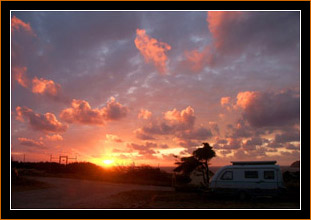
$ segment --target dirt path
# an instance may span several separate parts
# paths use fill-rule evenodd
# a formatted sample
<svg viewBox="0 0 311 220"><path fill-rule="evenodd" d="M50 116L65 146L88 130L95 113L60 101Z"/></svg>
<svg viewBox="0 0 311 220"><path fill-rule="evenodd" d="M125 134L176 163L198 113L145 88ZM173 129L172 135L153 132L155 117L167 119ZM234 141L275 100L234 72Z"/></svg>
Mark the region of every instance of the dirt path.
<svg viewBox="0 0 311 220"><path fill-rule="evenodd" d="M269 198L257 199L242 202L233 198L221 197L214 198L207 194L195 192L176 192L170 187L149 186L128 184L121 184L105 182L74 179L45 177L31 177L32 181L38 185L32 184L33 187L24 187L17 190L13 190L12 195L12 208L15 209L233 209L239 209L243 208L250 209L290 209L299 209L299 194L287 194L277 200L273 200Z"/></svg>
<svg viewBox="0 0 311 220"><path fill-rule="evenodd" d="M23 191L12 191L12 209L43 209L86 208L92 209L117 208L123 201L119 201L114 195L123 192L133 190L167 191L173 191L173 188L167 187L149 186L126 184L121 184L84 180L70 179L62 178L40 177L31 177L34 179L46 183L51 186L48 188L39 189ZM135 208L135 203L130 205L129 207Z"/></svg>

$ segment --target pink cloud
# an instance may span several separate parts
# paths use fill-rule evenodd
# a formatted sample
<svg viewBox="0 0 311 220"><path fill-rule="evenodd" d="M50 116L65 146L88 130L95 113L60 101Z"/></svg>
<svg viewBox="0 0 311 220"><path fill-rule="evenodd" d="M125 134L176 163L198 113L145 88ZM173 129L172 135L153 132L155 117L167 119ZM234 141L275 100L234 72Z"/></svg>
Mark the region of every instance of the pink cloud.
<svg viewBox="0 0 311 220"><path fill-rule="evenodd" d="M64 109L60 114L60 118L65 121L69 123L91 124L105 125L105 119L103 110L97 109L91 109L91 107L87 101L73 99L71 104L71 108Z"/></svg>
<svg viewBox="0 0 311 220"><path fill-rule="evenodd" d="M54 80L48 80L43 78L37 79L39 78L35 77L31 80L27 78L26 74L27 70L27 67L20 67L16 66L18 67L12 67L12 74L14 78L18 83L19 84L24 87L31 90L34 94L44 95L55 98L59 100L60 100L61 96L61 86L53 81Z"/></svg>
<svg viewBox="0 0 311 220"><path fill-rule="evenodd" d="M30 126L35 130L37 130L45 132L65 132L68 126L64 125L60 122L59 122L54 114L50 113L49 112L42 115L42 114L35 113L33 110L27 107L22 107L18 106L16 109L16 119L23 122L25 121L25 119L28 121Z"/></svg>
<svg viewBox="0 0 311 220"><path fill-rule="evenodd" d="M138 118L141 119L141 118L146 120L150 118L152 116L152 112L149 111L145 109L141 109L138 115Z"/></svg>
<svg viewBox="0 0 311 220"><path fill-rule="evenodd" d="M168 111L164 113L164 119L165 119L178 126L181 126L187 128L193 127L195 121L194 110L191 106L188 106L187 108L181 111L174 109L172 111Z"/></svg>
<svg viewBox="0 0 311 220"><path fill-rule="evenodd" d="M192 129L195 121L194 109L190 106L186 107L188 108L179 111L176 109L171 110L164 113L163 118L162 120L155 122L151 122L142 128L142 131L151 134L159 134L163 135L172 134L176 133L176 132L185 130Z"/></svg>
<svg viewBox="0 0 311 220"><path fill-rule="evenodd" d="M36 94L44 94L50 96L58 96L60 92L60 88L61 88L59 84L57 84L52 80L48 80L41 78L39 80L36 76L32 81L32 92Z"/></svg>
<svg viewBox="0 0 311 220"><path fill-rule="evenodd" d="M46 140L51 141L62 141L63 139L63 138L60 134L56 134L54 135L46 135L45 138Z"/></svg>
<svg viewBox="0 0 311 220"><path fill-rule="evenodd" d="M182 62L185 64L186 68L190 68L194 72L198 72L203 71L204 67L214 65L219 59L219 55L223 52L231 52L230 47L234 42L235 35L231 33L235 31L231 26L235 27L234 26L242 17L242 12L213 11L209 11L207 14L207 19L208 27L213 37L213 42L202 49L204 50L199 50L197 49L189 51L185 51L184 55L186 59Z"/></svg>
<svg viewBox="0 0 311 220"><path fill-rule="evenodd" d="M240 92L238 93L236 99L237 97L237 100L236 105L241 108L244 109L245 109L249 106L250 106L253 101L259 96L259 93L257 92L250 91L246 91L244 92Z"/></svg>
<svg viewBox="0 0 311 220"><path fill-rule="evenodd" d="M23 30L30 34L31 35L36 36L31 27L29 23L26 23L24 22L20 19L15 16L13 16L11 20L11 30L13 34L14 32Z"/></svg>
<svg viewBox="0 0 311 220"><path fill-rule="evenodd" d="M26 88L29 86L29 82L28 78L27 78L25 73L27 72L27 67L13 67L12 70L12 74L15 80L22 86Z"/></svg>
<svg viewBox="0 0 311 220"><path fill-rule="evenodd" d="M141 128L135 130L136 137L140 139L145 140L155 139L153 136L159 137L160 136L164 137L167 136L172 136L173 140L178 144L183 147L194 147L200 145L204 141L212 137L212 133L210 129L202 127L202 126L198 128L194 127L195 121L194 109L190 106L180 111L175 109L163 113L163 118L156 121L151 121L147 124ZM212 123L213 130L218 128L216 124Z"/></svg>
<svg viewBox="0 0 311 220"><path fill-rule="evenodd" d="M168 59L166 54L166 50L167 51L171 50L171 46L166 43L162 42L159 42L157 39L151 38L147 35L145 30L141 29L137 29L136 31L136 35L135 44L137 48L141 53L144 57L146 62L149 63L151 60L157 68L158 70L161 74L165 74L166 72L166 63Z"/></svg>
<svg viewBox="0 0 311 220"><path fill-rule="evenodd" d="M222 97L220 101L221 105L221 106L225 106L225 105L229 104L230 100L230 97Z"/></svg>
<svg viewBox="0 0 311 220"><path fill-rule="evenodd" d="M214 45L216 49L222 49L224 45L226 42L228 34L228 30L232 30L230 28L232 24L236 23L240 20L242 13L243 12L235 11L209 11L207 15L207 17L208 27L214 38Z"/></svg>
<svg viewBox="0 0 311 220"><path fill-rule="evenodd" d="M214 57L212 51L211 52L212 48L210 46L206 46L203 51L195 50L189 51L185 51L185 55L186 61L190 66L190 69L194 72L198 72L202 70L206 65L211 65L214 59Z"/></svg>
<svg viewBox="0 0 311 220"><path fill-rule="evenodd" d="M115 98L111 97L109 101L107 102L107 106L100 109L96 108L92 109L88 102L83 100L79 100L73 99L71 104L71 108L64 109L60 114L60 118L65 121L69 123L89 124L100 125L105 125L107 121L118 120L126 116L127 112L128 112L128 108L115 101Z"/></svg>
<svg viewBox="0 0 311 220"><path fill-rule="evenodd" d="M45 144L41 141L36 141L31 139L25 138L18 138L18 142L19 141L21 145L33 147L43 147L44 145Z"/></svg>

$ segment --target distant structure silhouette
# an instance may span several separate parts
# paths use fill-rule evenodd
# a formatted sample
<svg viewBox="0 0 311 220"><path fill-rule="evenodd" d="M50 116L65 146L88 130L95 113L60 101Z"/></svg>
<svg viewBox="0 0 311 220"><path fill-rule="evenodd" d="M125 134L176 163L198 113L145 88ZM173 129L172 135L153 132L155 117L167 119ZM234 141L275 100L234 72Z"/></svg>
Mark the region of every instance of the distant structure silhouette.
<svg viewBox="0 0 311 220"><path fill-rule="evenodd" d="M77 154L76 156L71 158L69 157L67 156L69 155L61 155L58 157L53 157L52 153L50 156L50 162L54 161L53 160L54 158L54 160L58 159L58 163L61 164L64 160L66 165L67 165L69 160L75 160L76 163L77 161Z"/></svg>

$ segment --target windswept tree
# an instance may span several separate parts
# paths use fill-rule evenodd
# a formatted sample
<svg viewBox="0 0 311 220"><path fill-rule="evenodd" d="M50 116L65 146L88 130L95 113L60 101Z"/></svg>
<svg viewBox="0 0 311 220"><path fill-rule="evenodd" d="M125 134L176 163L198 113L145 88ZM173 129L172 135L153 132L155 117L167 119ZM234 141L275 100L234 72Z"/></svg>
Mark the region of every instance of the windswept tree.
<svg viewBox="0 0 311 220"><path fill-rule="evenodd" d="M208 143L203 143L203 147L199 148L194 151L193 150L192 156L179 158L181 160L175 163L175 164L179 165L173 170L176 172L180 172L185 175L188 176L195 170L201 171L204 183L208 188L209 184L209 173L210 175L209 168L209 162L212 158L216 156L215 152L212 148Z"/></svg>

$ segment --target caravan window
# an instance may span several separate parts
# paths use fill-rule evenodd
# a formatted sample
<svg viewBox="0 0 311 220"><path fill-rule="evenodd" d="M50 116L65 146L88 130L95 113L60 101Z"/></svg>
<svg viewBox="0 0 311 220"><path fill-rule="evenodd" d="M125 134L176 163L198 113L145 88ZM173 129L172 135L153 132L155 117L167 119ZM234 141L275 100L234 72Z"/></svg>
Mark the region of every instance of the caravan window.
<svg viewBox="0 0 311 220"><path fill-rule="evenodd" d="M232 180L233 178L233 172L231 171L226 171L226 173L225 171L221 177L222 180Z"/></svg>
<svg viewBox="0 0 311 220"><path fill-rule="evenodd" d="M264 179L274 179L274 171L264 171Z"/></svg>
<svg viewBox="0 0 311 220"><path fill-rule="evenodd" d="M258 178L258 171L245 171L244 174L245 178Z"/></svg>

